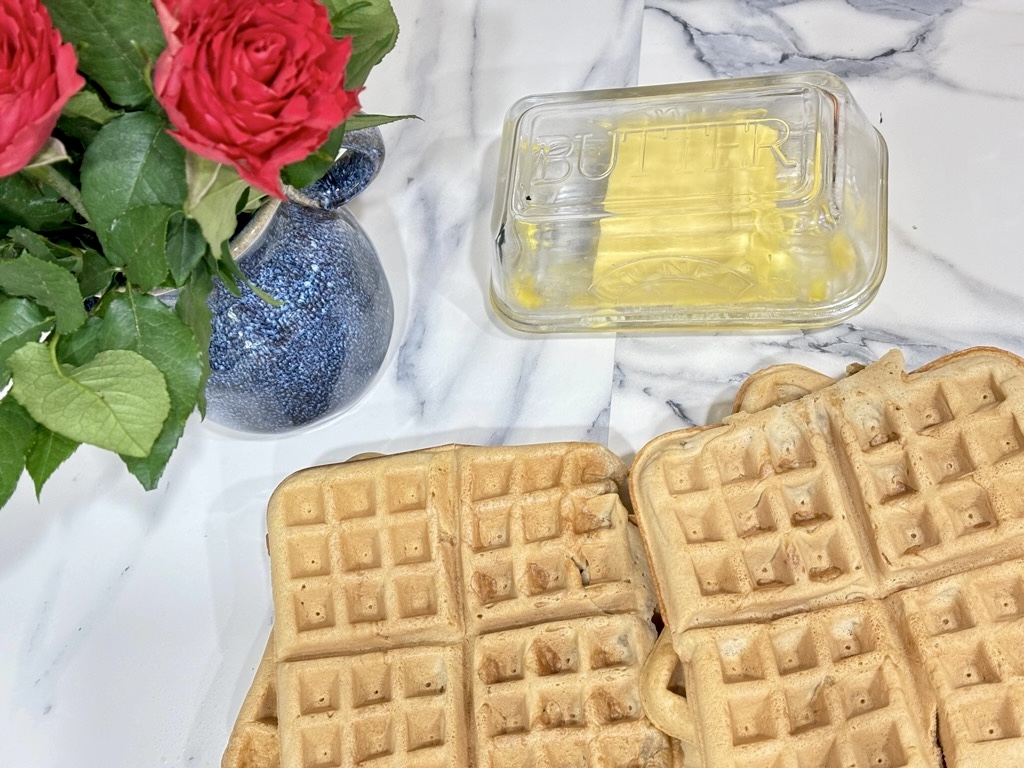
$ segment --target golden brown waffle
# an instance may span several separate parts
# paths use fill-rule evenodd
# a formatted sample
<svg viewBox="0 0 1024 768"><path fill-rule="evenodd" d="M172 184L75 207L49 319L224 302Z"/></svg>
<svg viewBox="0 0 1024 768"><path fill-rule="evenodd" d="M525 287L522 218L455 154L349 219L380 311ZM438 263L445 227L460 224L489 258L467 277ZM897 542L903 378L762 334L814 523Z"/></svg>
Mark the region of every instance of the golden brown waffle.
<svg viewBox="0 0 1024 768"><path fill-rule="evenodd" d="M676 740L670 740L671 757L665 755L666 740L637 715L642 712L637 677L654 639L653 626L637 617L602 616L481 636L475 640L474 683L480 733L479 766L518 765L525 749L537 765L558 765L565 754L594 765L627 766L639 756L641 766L682 766L682 753ZM392 723L391 733L406 745L405 754L427 745L440 746L440 726L448 715L441 705L429 717L394 718L392 701L407 702L411 691L445 693L437 669L430 670L430 648L417 659L426 672L409 684L409 658L397 676L402 688L392 684L396 674L384 654L360 656L357 668L349 657L289 664L286 674L300 682L291 690L302 690L302 682L311 678L315 685L305 687L305 698L284 703L293 710L289 716L300 722L293 738L313 753L332 755L349 733L353 740L361 722L374 723L374 715ZM275 666L271 637L231 734L222 762L222 768L280 768ZM330 690L322 696L315 691L316 680L331 680ZM342 700L338 686L347 686L355 693L349 701ZM566 740L566 727L579 727L577 738ZM466 733L463 727L457 736L460 744ZM364 741L368 725L359 732Z"/></svg>
<svg viewBox="0 0 1024 768"><path fill-rule="evenodd" d="M352 766L361 765L430 766L463 767L467 752L462 649L458 646L423 646L344 656L330 656L278 664L279 714L282 766Z"/></svg>
<svg viewBox="0 0 1024 768"><path fill-rule="evenodd" d="M268 512L268 537L275 608L276 665L282 766L505 766L532 754L535 768L564 765L565 754L595 766L672 767L672 743L645 719L639 701L639 669L653 642L653 594L640 541L620 498L627 470L608 450L590 444L556 444L507 448L450 447L301 471L284 481L272 496ZM495 726L495 708L519 695L520 724ZM516 653L522 678L501 677L497 652ZM550 654L556 648L570 654L563 663Z"/></svg>
<svg viewBox="0 0 1024 768"><path fill-rule="evenodd" d="M779 619L767 625L745 625L684 632L684 660L677 655L668 632L662 633L644 667L640 694L647 714L659 728L684 742L689 765L741 765L743 756L756 752L770 765L770 750L797 754L815 729L822 740L835 740L833 710L796 707L793 683L809 669L819 667L817 659L857 652L856 676L863 676L864 648L876 656L881 648L896 669L914 676L921 697L905 714L898 748L879 758L849 762L853 765L919 765L976 768L1018 765L1024 760L1024 560L1011 560L898 592L883 601L873 600ZM757 679L764 701L786 701L785 716L772 709L778 724L807 722L773 747L762 738L755 749L734 739L730 746L724 727L714 739L723 691L742 689L729 683ZM942 757L918 744L917 754L929 755L924 763L909 761L906 740L932 729ZM872 699L892 705L890 674L870 685ZM846 610L873 614L874 626L855 626L841 618ZM817 671L809 679L825 674L834 688L843 681L842 670L834 667ZM788 733L783 727L771 728L763 718L760 729L766 733ZM832 632L822 631L831 615ZM822 637L832 650L822 653ZM846 706L843 711L854 712L858 706ZM880 645L878 633L887 636Z"/></svg>
<svg viewBox="0 0 1024 768"><path fill-rule="evenodd" d="M371 458L352 463L304 470L285 480L271 496L268 514L268 536L275 608L275 632L278 660L387 648L391 637L402 637L406 643L447 641L462 632L459 596L455 509L452 499L452 453L427 451L402 455L394 460Z"/></svg>
<svg viewBox="0 0 1024 768"><path fill-rule="evenodd" d="M646 561L637 529L630 523L618 491L625 483L626 469L615 456L595 446L588 449L543 448L505 449L461 448L457 455L461 520L461 566L467 588L464 593L467 632L472 635L556 619L574 618L600 612L652 612L654 603L643 585L649 584Z"/></svg>
<svg viewBox="0 0 1024 768"><path fill-rule="evenodd" d="M638 679L642 664L654 643L655 633L650 623L635 616L593 616L585 618L488 634L475 639L472 665L477 739L476 751L478 768L517 768L521 766L673 766L670 744L642 716Z"/></svg>
<svg viewBox="0 0 1024 768"><path fill-rule="evenodd" d="M674 637L681 656L677 657L664 633L645 670L644 703L657 725L684 742L688 765L733 768L820 766L824 768L939 768L941 760L932 731L934 704L929 690L919 688L892 616L882 601L871 600L789 616L769 622L689 630Z"/></svg>
<svg viewBox="0 0 1024 768"><path fill-rule="evenodd" d="M1014 490L1024 478L1024 442L1019 425L1024 418L1024 362L1006 352L980 348L950 356L908 375L898 351L822 389L758 413L737 413L720 425L671 433L653 440L638 454L630 480L636 515L649 554L667 624L677 633L690 627L769 618L873 596L1024 554L1024 497Z"/></svg>
<svg viewBox="0 0 1024 768"><path fill-rule="evenodd" d="M796 364L779 364L757 371L746 378L734 398L733 412L757 412L769 407L794 401L810 393L821 389L833 383L833 379L822 373Z"/></svg>
<svg viewBox="0 0 1024 768"><path fill-rule="evenodd" d="M923 670L938 702L939 736L946 762L951 768L983 768L1024 764L1024 561L1017 560L950 577L925 586L903 591L890 598L898 610L908 639L910 666Z"/></svg>
<svg viewBox="0 0 1024 768"><path fill-rule="evenodd" d="M276 669L274 660L273 633L271 633L265 650L258 665L253 682L243 701L222 760L222 768L280 768L276 688Z"/></svg>

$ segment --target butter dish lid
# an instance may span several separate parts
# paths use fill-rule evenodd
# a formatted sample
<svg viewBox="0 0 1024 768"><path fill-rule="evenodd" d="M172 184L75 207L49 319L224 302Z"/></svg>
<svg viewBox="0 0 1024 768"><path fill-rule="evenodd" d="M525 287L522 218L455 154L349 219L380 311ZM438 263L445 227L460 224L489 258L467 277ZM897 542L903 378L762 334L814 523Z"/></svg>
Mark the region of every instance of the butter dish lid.
<svg viewBox="0 0 1024 768"><path fill-rule="evenodd" d="M496 312L515 329L544 332L645 329L806 328L832 325L862 309L878 291L886 263L887 150L840 78L825 72L806 73L625 89L530 96L512 105L505 122L492 221L491 295Z"/></svg>

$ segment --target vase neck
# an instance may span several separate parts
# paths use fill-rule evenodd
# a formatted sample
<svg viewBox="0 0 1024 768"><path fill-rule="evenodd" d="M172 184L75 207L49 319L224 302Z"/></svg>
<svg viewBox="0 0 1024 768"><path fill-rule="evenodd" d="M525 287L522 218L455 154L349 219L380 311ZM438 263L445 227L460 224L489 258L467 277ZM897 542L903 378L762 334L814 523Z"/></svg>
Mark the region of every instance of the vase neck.
<svg viewBox="0 0 1024 768"><path fill-rule="evenodd" d="M376 177L384 160L385 152L382 135L378 128L373 127L345 133L339 157L321 179L299 190L292 188L286 189L289 199L299 204L329 210L340 208L364 190Z"/></svg>

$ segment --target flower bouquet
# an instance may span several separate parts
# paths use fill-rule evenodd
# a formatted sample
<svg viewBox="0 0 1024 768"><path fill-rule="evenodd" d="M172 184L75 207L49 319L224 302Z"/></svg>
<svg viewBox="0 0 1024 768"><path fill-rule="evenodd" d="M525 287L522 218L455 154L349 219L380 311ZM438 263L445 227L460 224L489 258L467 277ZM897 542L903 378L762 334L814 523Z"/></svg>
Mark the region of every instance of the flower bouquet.
<svg viewBox="0 0 1024 768"><path fill-rule="evenodd" d="M268 196L284 198L288 187L302 188L322 176L334 161L346 131L399 119L361 114L358 96L370 71L393 47L399 29L389 0L0 0L0 506L6 503L26 470L39 491L58 466L84 442L117 453L145 489L155 488L192 412L203 409L210 334L209 294L216 279L237 292L248 282L231 257L228 243L246 216ZM169 289L178 293L173 309L157 297Z"/></svg>

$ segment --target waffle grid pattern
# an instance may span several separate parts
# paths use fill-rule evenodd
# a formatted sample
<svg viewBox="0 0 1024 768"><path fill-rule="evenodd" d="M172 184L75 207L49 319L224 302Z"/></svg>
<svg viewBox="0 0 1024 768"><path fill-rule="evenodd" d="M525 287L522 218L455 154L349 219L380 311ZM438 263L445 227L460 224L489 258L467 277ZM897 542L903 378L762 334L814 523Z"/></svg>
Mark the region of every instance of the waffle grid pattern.
<svg viewBox="0 0 1024 768"><path fill-rule="evenodd" d="M627 535L627 514L618 497L615 482L587 467L586 455L552 456L545 462L532 455L518 455L502 461L475 461L474 449L467 449L461 462L462 562L466 580L465 605L467 626L472 634L503 629L555 618L569 618L593 613L595 605L614 610L636 609L637 588L629 583L635 569Z"/></svg>
<svg viewBox="0 0 1024 768"><path fill-rule="evenodd" d="M714 711L704 710L715 742L706 745L711 764L747 768L758 766L847 768L892 768L931 765L921 757L929 736L915 726L919 706L907 670L894 663L896 643L882 603L869 601L780 619L768 624L746 624L717 628L688 630L690 647L698 648L690 666L697 700L715 702Z"/></svg>
<svg viewBox="0 0 1024 768"><path fill-rule="evenodd" d="M760 429L755 428L728 441L708 440L699 457L667 457L651 479L661 481L669 499L657 509L675 515L693 565L699 600L714 610L726 610L733 596L750 596L757 601L766 592L768 599L781 588L796 586L804 593L814 594L835 591L859 579L858 544L845 522L850 504L841 493L828 447L808 433L806 428L792 420L777 430L784 438L774 446Z"/></svg>
<svg viewBox="0 0 1024 768"><path fill-rule="evenodd" d="M490 634L476 639L473 664L478 733L483 734L478 762L481 768L528 764L546 764L558 755L557 765L617 765L607 753L623 741L623 735L645 730L638 686L639 669L654 641L653 628L636 618L624 621L600 616L559 623L556 627L539 626Z"/></svg>
<svg viewBox="0 0 1024 768"><path fill-rule="evenodd" d="M876 598L956 572L1024 554L1024 412L1024 375L1018 362L981 351L904 377L899 358L892 356L807 397L761 412L740 414L727 424L663 436L647 445L633 468L636 512L663 592L674 596L665 606L673 630L785 615L799 605L812 609L838 604L853 595Z"/></svg>
<svg viewBox="0 0 1024 768"><path fill-rule="evenodd" d="M1021 411L1020 378L1009 378L1011 371L994 369L981 376L922 380L908 384L899 399L887 401L869 395L843 404L838 419L850 425L843 437L843 448L856 476L880 557L877 562L885 574L915 567L923 556L943 564L972 561L999 540L1024 532L1024 506L1014 489L1024 480L1024 439L1020 426Z"/></svg>
<svg viewBox="0 0 1024 768"><path fill-rule="evenodd" d="M978 571L969 578L955 577L900 593L894 598L902 604L914 655L925 660L930 685L936 692L945 747L958 764L1009 765L1006 761L1024 754L1024 562L1019 561Z"/></svg>
<svg viewBox="0 0 1024 768"><path fill-rule="evenodd" d="M946 764L970 768L1016 764L1024 753L1024 461L1024 366L1010 354L981 349L947 357L907 376L897 353L832 385L763 412L741 414L722 426L664 436L645 448L634 467L633 487L639 522L663 590L674 597L664 607L681 662L670 681L662 679L643 695L667 707L674 698L686 708L697 707L703 762L737 768L936 766L941 759L927 730L937 709L939 739ZM843 611L864 611L875 631L853 637L857 650L844 659L826 630ZM808 586L813 556L822 557L830 577ZM760 540L773 561L759 572L749 567ZM796 516L791 505L784 496L796 487L804 494ZM675 689L684 679L689 703ZM803 550L786 536L801 538L809 547ZM775 618L769 625L740 623Z"/></svg>
<svg viewBox="0 0 1024 768"><path fill-rule="evenodd" d="M302 474L279 488L269 516L271 548L286 555L271 561L275 592L276 650L283 768L466 766L469 753L487 754L495 767L505 758L491 750L493 729L474 730L465 713L479 710L487 694L486 670L469 666L476 643L497 647L499 635L533 625L551 635L572 634L585 666L575 674L559 669L559 687L574 679L581 702L578 721L569 715L571 703L556 697L531 705L516 736L519 753L535 744L540 767L546 749L556 758L566 739L607 768L632 764L641 742L661 757L643 764L668 768L673 764L667 739L644 718L639 701L639 666L654 640L648 618L654 603L649 581L631 550L628 515L617 493L626 472L619 462L597 446L553 446L511 450L455 447L411 456L334 467L328 475ZM412 684L407 670L424 654L445 658L428 693ZM362 680L386 663L392 670L373 679L378 698L361 696Z"/></svg>
<svg viewBox="0 0 1024 768"><path fill-rule="evenodd" d="M416 648L346 657L340 656L280 664L278 673L282 689L291 692L280 701L280 720L292 725L282 730L282 768L304 768L315 766L400 765L421 768L461 765L466 739L462 690L462 652L458 646Z"/></svg>
<svg viewBox="0 0 1024 768"><path fill-rule="evenodd" d="M287 558L275 575L285 597L277 607L277 658L299 658L327 647L339 652L387 646L387 637L404 636L421 641L451 642L461 634L457 595L453 588L456 579L454 557L443 544L454 528L443 483L431 481L437 468L451 460L443 454L426 453L415 467L403 466L398 472L375 475L355 465L349 476L325 488L299 485L283 492L279 504L285 512L276 533L283 539Z"/></svg>

